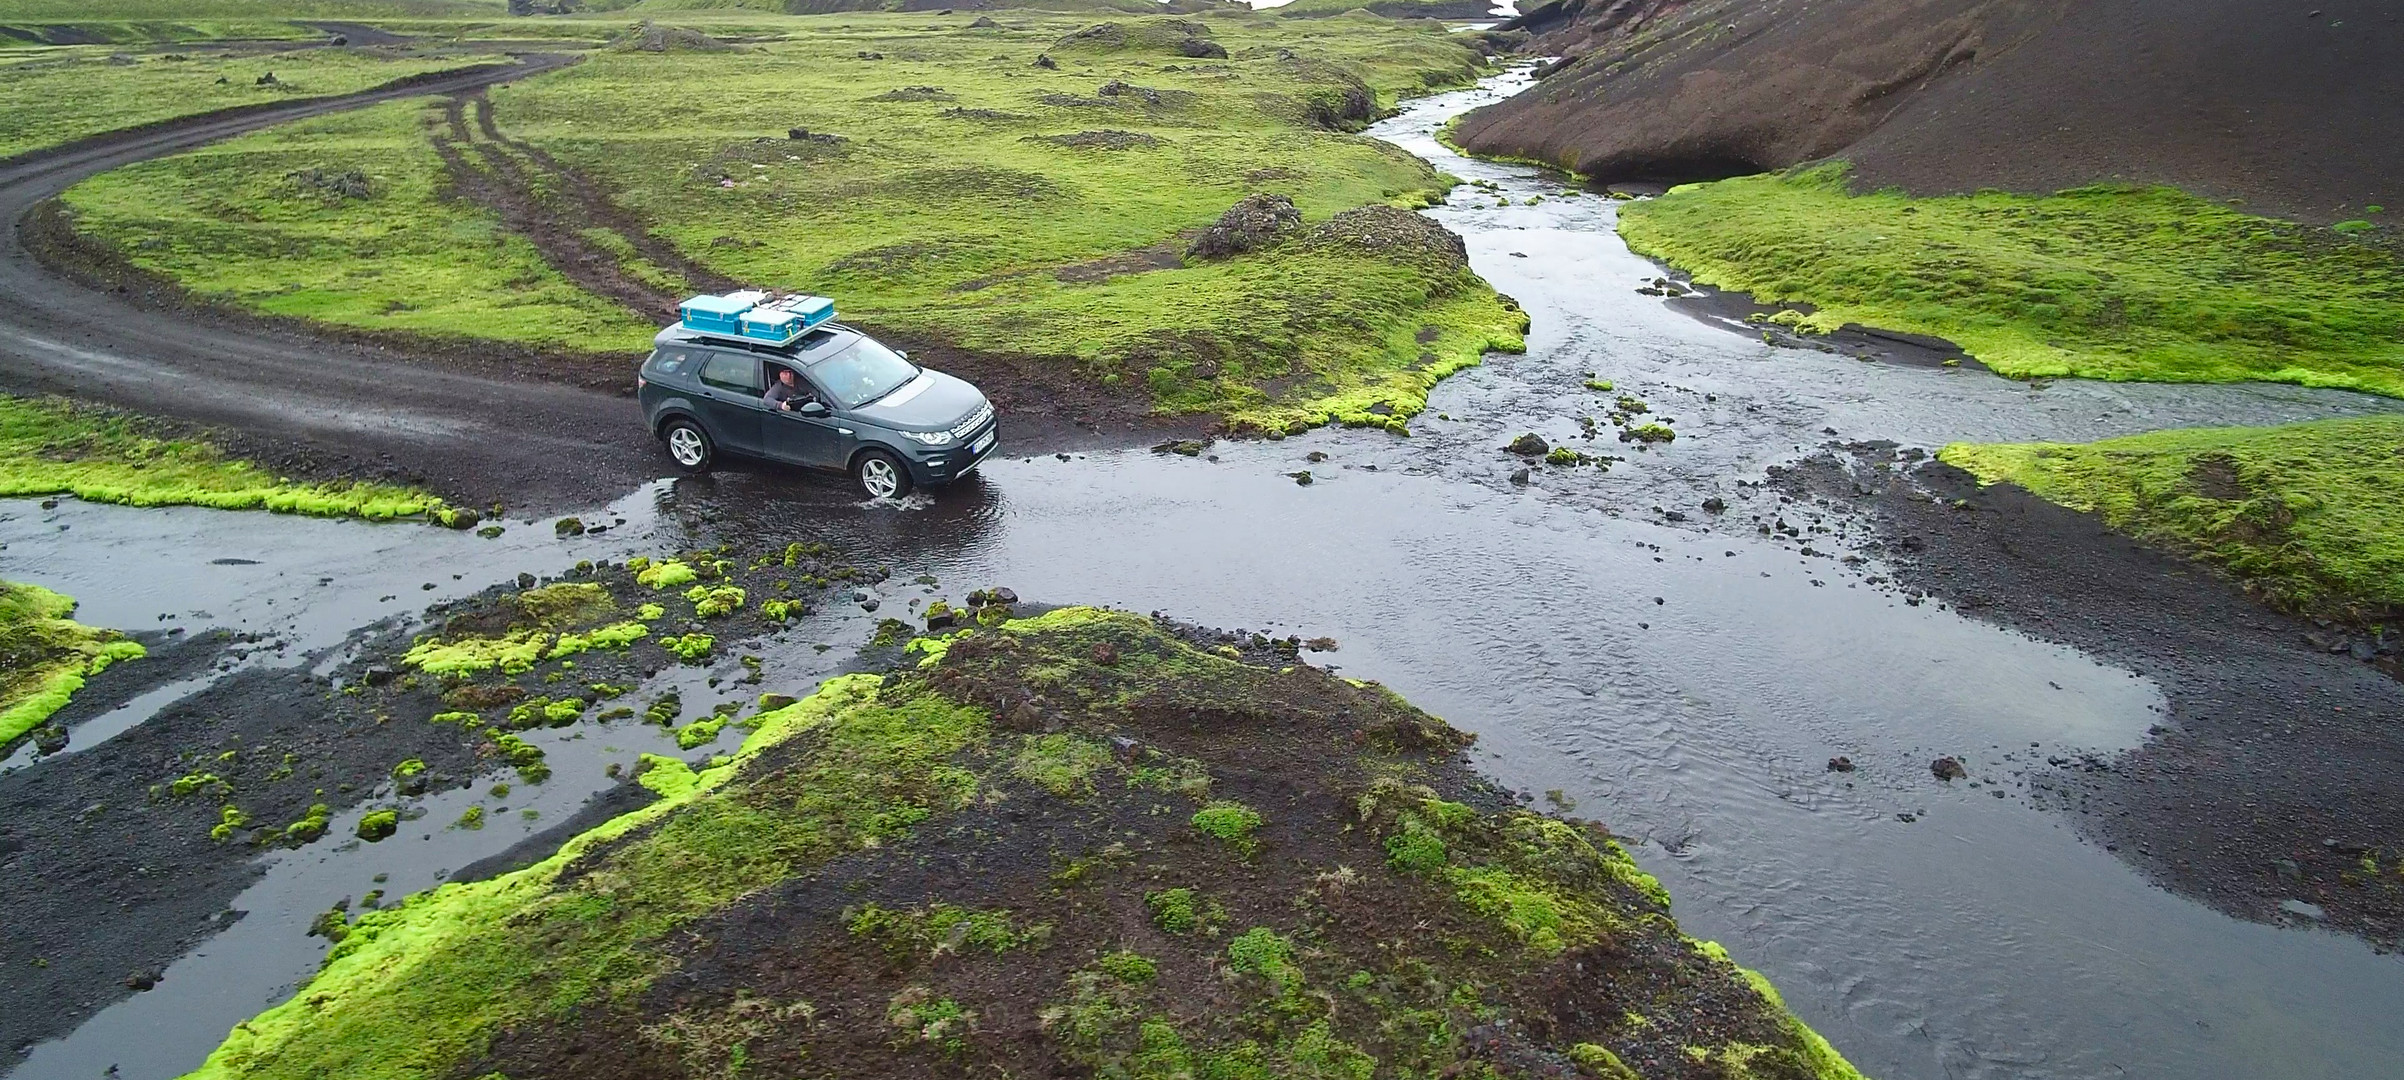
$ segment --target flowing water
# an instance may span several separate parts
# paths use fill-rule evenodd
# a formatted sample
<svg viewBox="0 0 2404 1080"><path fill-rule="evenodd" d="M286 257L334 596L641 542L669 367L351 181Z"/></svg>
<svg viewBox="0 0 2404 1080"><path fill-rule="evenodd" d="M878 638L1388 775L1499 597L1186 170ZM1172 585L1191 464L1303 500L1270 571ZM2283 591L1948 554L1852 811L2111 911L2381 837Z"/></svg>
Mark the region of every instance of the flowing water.
<svg viewBox="0 0 2404 1080"><path fill-rule="evenodd" d="M625 520L610 533L560 542L531 522L490 543L436 530L197 511L0 507L0 575L76 594L95 624L229 626L267 636L245 663L331 663L355 629L528 572L700 542L830 540L892 566L881 615L992 583L1042 602L1099 602L1211 624L1340 639L1319 661L1386 684L1478 736L1483 764L1496 779L1608 823L1676 896L1681 923L1769 975L1795 1009L1872 1076L1899 1078L2348 1077L2391 1075L2404 1050L2404 962L2334 934L2240 923L2163 892L2023 799L2010 771L2048 756L2135 745L2163 705L2148 679L1882 588L1876 559L1852 566L1840 521L1792 542L1759 535L1755 516L1810 517L1744 482L1837 436L1931 447L1956 439L2085 438L2188 424L2276 422L2398 408L2398 403L2303 388L2012 382L1972 370L1916 368L1766 346L1682 316L1632 288L1660 270L1627 252L1612 233L1616 204L1525 168L1462 160L1432 138L1448 117L1525 86L1518 73L1425 101L1371 130L1457 175L1492 182L1430 212L1466 238L1474 267L1534 315L1529 349L1446 381L1408 439L1352 430L1214 447L1208 460L1130 452L991 461L972 483L903 505L857 503L832 484L773 470L737 470L643 488L591 520ZM385 873L388 893L426 886L540 827L511 818L480 832L415 828L374 847L325 845L279 856L236 907L251 914L171 968L158 988L112 1007L8 1073L11 1078L169 1076L198 1062L230 1023L291 992L323 949L301 932L310 916ZM555 820L602 786L602 765L659 747L651 729L622 724L554 734L555 779L518 804ZM837 667L872 617L851 609L759 649L781 690L802 690ZM1592 373L1674 419L1678 440L1648 453L1579 438L1578 417L1603 411L1581 384ZM1610 470L1542 468L1522 487L1499 445L1530 429L1566 445L1628 457ZM1964 756L1980 784L1939 785L1926 766L1940 752ZM426 823L456 816L455 793L430 799ZM691 705L709 706L696 674L677 674ZM104 718L121 730L156 700ZM1731 504L1717 519L1696 509L1711 494ZM1839 753L1859 764L1851 775L1822 770ZM105 735L97 720L75 733L79 748Z"/></svg>

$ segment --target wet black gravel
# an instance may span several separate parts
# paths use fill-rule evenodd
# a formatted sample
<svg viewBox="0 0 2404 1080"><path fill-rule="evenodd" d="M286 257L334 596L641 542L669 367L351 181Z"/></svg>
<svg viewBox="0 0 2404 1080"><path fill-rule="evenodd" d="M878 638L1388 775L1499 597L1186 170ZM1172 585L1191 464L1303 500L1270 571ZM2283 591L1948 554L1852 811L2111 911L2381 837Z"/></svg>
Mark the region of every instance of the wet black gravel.
<svg viewBox="0 0 2404 1080"><path fill-rule="evenodd" d="M2233 916L2263 922L2322 923L2394 950L2404 918L2404 684L2352 656L2332 654L2314 623L2270 611L2212 570L2107 532L2098 519L2041 500L2007 484L1981 490L1967 473L1932 461L1898 464L1890 448L1865 444L1834 451L1773 473L1776 486L1799 498L1854 507L1875 517L1898 584L1928 593L1967 614L2071 646L2154 679L2170 701L2167 716L2140 746L2108 758L2055 758L2027 778L2034 796L2161 885Z"/></svg>

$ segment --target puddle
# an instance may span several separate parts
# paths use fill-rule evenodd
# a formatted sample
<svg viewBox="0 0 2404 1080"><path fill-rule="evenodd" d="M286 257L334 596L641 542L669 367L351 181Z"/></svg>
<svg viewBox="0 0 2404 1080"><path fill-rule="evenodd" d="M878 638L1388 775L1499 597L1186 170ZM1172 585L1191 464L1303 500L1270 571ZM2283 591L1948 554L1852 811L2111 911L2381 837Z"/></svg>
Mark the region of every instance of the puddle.
<svg viewBox="0 0 2404 1080"><path fill-rule="evenodd" d="M1553 790L1625 836L1676 896L1688 932L1722 941L1873 1077L1908 1078L2373 1076L2404 1060L2404 964L2342 936L2241 924L2161 891L2024 800L2012 771L2044 757L2133 746L2161 713L2161 692L2147 679L1880 587L1838 526L1786 542L1755 533L1754 516L1793 511L1738 483L1837 435L1931 446L1957 438L2081 438L2188 423L2263 423L2400 407L2398 403L2286 387L2021 384L1974 372L1903 367L1765 346L1699 323L1631 290L1656 271L1611 234L1615 204L1517 168L1460 160L1426 136L1447 114L1526 82L1515 75L1484 89L1427 100L1373 130L1463 176L1492 179L1515 206L1485 207L1468 191L1434 214L1465 235L1477 269L1534 313L1530 349L1444 382L1409 440L1362 430L1212 447L1216 461L1130 452L989 461L964 485L904 507L861 503L843 484L741 469L646 487L585 521L627 519L610 533L564 541L521 522L496 542L429 529L200 512L0 503L0 572L83 597L87 621L114 626L224 626L268 635L294 658L339 644L352 629L528 571L731 538L754 550L798 539L828 541L890 565L872 616L852 602L756 648L779 685L719 689L793 692L833 671L878 615L906 616L912 600L998 583L1037 603L1099 602L1208 624L1340 639L1318 662L1380 681L1480 736L1479 759L1497 779L1532 793ZM442 794L394 840L347 850L329 844L282 856L236 906L250 914L169 970L159 988L108 1010L10 1072L9 1077L170 1076L196 1064L229 1025L290 991L323 948L301 931L315 914L384 873L395 896L574 812L607 764L656 747L656 731L624 724L542 733L557 775L539 790ZM1609 470L1538 468L1533 486L1514 486L1502 442L1527 429L1576 447L1591 371L1676 419L1677 442L1647 454L1597 440L1629 460ZM481 833L442 829L473 800L510 807ZM710 705L705 671L663 673L685 693L687 716ZM1979 786L1934 781L1930 759L1960 755ZM1717 518L1697 506L1714 493L1730 504ZM1656 505L1693 518L1665 525Z"/></svg>

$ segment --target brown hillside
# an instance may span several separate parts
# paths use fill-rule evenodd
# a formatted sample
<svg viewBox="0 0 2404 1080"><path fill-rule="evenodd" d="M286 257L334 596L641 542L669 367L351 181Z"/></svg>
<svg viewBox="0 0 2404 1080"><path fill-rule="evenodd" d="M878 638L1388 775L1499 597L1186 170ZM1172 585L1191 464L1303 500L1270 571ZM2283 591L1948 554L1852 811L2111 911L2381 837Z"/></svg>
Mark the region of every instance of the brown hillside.
<svg viewBox="0 0 2404 1080"><path fill-rule="evenodd" d="M1513 22L1536 33L1535 51L1575 58L1528 93L1465 117L1457 137L1473 151L1549 159L1606 181L1683 181L1754 172L1830 156L1853 161L1859 182L1927 194L1993 187L2039 192L2101 181L2159 182L2245 202L2255 210L2321 222L2356 216L2370 203L2404 215L2404 5L2388 0L1557 0L1552 0Z"/></svg>

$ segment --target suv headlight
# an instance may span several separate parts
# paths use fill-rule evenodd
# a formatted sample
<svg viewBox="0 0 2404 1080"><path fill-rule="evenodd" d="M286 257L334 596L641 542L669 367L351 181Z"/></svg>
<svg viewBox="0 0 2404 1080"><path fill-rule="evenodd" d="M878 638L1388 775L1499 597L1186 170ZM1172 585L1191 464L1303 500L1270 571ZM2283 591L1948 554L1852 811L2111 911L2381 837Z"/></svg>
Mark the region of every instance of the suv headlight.
<svg viewBox="0 0 2404 1080"><path fill-rule="evenodd" d="M931 432L903 432L905 436L926 445L935 446L946 444L953 440L949 431L933 431Z"/></svg>

